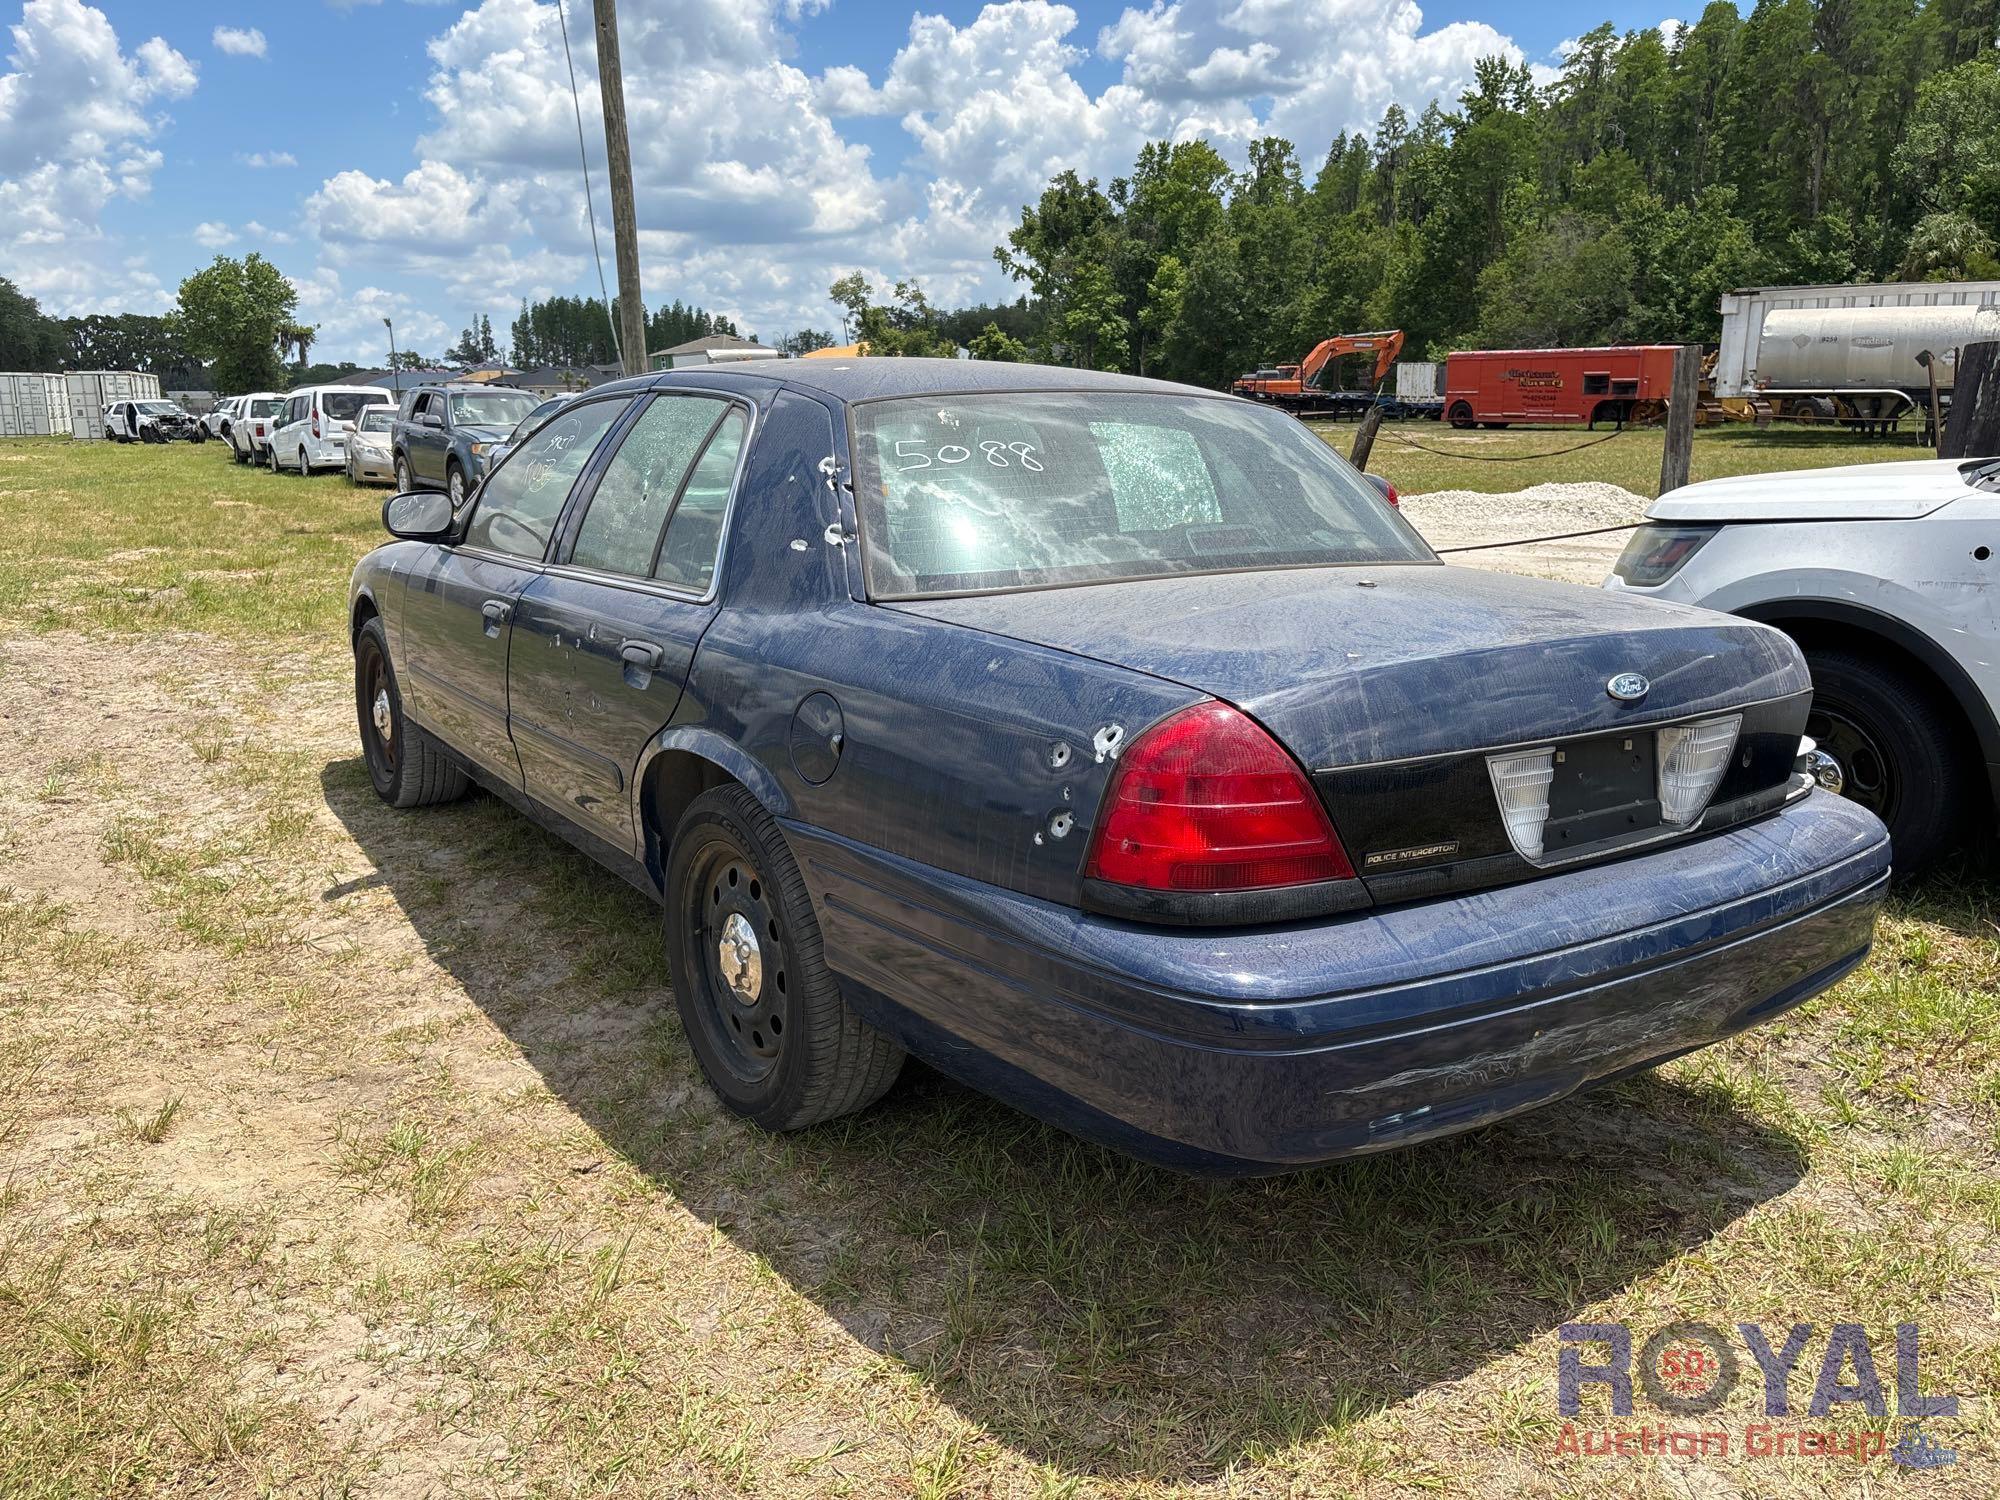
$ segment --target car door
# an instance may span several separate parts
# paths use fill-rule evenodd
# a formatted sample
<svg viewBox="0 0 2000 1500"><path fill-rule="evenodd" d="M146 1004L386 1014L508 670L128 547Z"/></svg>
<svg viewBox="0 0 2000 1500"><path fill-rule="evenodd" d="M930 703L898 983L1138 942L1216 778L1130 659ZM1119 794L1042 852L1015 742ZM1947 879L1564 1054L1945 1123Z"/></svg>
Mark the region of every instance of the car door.
<svg viewBox="0 0 2000 1500"><path fill-rule="evenodd" d="M611 425L629 404L629 398L593 403L544 428L479 490L459 542L433 546L413 569L403 602L403 662L400 667L405 709L447 743L513 787L524 784L507 723L507 667L516 605L523 591L537 577L570 489Z"/></svg>
<svg viewBox="0 0 2000 1500"><path fill-rule="evenodd" d="M752 410L740 399L701 393L658 393L617 437L617 447L579 491L553 564L523 594L516 617L517 650L510 664L510 718L529 793L623 850L636 846L631 778L647 744L673 717L697 643L717 610L713 581L723 519L752 426Z"/></svg>
<svg viewBox="0 0 2000 1500"><path fill-rule="evenodd" d="M288 467L296 463L298 437L302 430L300 424L307 398L298 395L288 399L279 415L275 418L270 447L280 467Z"/></svg>
<svg viewBox="0 0 2000 1500"><path fill-rule="evenodd" d="M449 445L447 399L443 393L431 392L422 397L411 444L412 465L415 476L426 484L442 487L446 479L446 457Z"/></svg>

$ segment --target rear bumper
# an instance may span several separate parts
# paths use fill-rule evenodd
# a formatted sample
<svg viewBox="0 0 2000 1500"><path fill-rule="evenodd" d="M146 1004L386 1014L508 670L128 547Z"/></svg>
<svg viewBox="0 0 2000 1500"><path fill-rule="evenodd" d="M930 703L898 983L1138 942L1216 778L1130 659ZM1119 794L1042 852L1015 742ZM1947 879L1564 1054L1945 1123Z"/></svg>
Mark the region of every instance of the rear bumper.
<svg viewBox="0 0 2000 1500"><path fill-rule="evenodd" d="M1707 1044L1787 1009L1830 985L1866 957L1887 883L1890 849L1880 822L1849 802L1817 795L1750 826L1628 859L1471 895L1256 931L1159 930L1084 915L788 825L820 917L827 958L856 1007L926 1060L1013 1105L1152 1161L1204 1172L1268 1172L1408 1144L1488 1123Z"/></svg>

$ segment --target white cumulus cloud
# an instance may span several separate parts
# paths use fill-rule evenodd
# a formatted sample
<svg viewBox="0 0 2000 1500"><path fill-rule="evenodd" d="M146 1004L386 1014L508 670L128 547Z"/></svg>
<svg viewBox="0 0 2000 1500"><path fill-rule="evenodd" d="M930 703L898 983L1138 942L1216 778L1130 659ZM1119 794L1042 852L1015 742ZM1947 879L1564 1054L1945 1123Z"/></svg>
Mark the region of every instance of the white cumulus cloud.
<svg viewBox="0 0 2000 1500"><path fill-rule="evenodd" d="M220 51L228 55L262 58L267 55L267 42L264 33L258 28L240 28L225 26L217 26L212 33L212 44Z"/></svg>
<svg viewBox="0 0 2000 1500"><path fill-rule="evenodd" d="M192 236L198 245L208 249L221 249L235 242L237 237L227 224L214 221L203 221L192 232Z"/></svg>
<svg viewBox="0 0 2000 1500"><path fill-rule="evenodd" d="M0 74L0 269L51 312L63 314L108 310L157 311L166 305L166 293L152 274L137 271L106 237L103 212L115 198L143 199L165 158L153 142L166 124L163 105L191 94L198 84L197 66L160 37L149 38L127 54L104 11L78 0L25 0L20 21L10 28L9 71Z"/></svg>

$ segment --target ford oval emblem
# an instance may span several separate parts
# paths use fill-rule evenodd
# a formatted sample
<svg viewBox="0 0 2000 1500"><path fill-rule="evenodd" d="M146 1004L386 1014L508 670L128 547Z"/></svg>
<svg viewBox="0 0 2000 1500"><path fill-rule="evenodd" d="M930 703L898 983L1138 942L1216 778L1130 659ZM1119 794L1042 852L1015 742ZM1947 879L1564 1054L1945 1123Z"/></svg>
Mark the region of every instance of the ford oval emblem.
<svg viewBox="0 0 2000 1500"><path fill-rule="evenodd" d="M1624 672L1611 677L1606 685L1607 694L1614 699L1624 702L1634 702L1644 698L1650 690L1650 682L1644 675L1634 672Z"/></svg>

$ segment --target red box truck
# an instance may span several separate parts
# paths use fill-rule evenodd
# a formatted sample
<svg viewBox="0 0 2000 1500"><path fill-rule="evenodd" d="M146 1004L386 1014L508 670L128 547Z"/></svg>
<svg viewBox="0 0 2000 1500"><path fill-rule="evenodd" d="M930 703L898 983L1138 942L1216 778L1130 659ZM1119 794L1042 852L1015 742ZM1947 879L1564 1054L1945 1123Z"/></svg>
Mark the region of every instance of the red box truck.
<svg viewBox="0 0 2000 1500"><path fill-rule="evenodd" d="M1444 417L1455 427L1504 427L1512 424L1609 425L1657 420L1664 413L1671 386L1677 345L1656 345L1571 349L1453 352L1447 358Z"/></svg>

